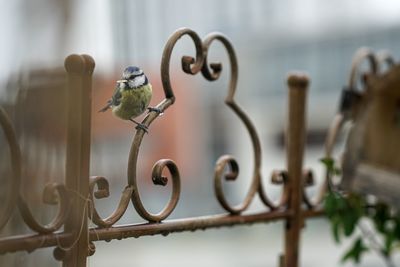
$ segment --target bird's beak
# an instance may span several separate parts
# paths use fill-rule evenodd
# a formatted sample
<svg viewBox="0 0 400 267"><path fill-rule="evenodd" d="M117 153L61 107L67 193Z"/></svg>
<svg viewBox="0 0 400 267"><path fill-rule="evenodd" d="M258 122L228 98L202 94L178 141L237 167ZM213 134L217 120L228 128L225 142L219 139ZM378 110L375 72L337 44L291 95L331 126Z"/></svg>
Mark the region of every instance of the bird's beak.
<svg viewBox="0 0 400 267"><path fill-rule="evenodd" d="M117 83L123 83L127 82L127 80L117 80Z"/></svg>

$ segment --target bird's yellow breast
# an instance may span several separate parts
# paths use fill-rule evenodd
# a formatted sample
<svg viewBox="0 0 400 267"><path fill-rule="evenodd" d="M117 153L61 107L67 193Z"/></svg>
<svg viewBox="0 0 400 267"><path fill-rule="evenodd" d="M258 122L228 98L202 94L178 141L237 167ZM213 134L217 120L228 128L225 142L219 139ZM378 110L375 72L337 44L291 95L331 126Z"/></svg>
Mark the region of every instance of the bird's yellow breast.
<svg viewBox="0 0 400 267"><path fill-rule="evenodd" d="M121 95L122 95L120 104L112 109L114 115L122 119L127 120L132 119L142 114L147 108L150 102L152 95L152 87L150 83L146 85L135 89L122 90Z"/></svg>

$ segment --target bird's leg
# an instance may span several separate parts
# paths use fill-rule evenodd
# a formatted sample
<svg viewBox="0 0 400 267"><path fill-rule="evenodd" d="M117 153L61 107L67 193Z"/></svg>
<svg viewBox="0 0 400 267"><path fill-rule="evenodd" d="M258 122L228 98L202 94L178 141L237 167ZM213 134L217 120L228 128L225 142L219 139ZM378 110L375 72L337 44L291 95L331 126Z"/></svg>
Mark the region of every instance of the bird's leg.
<svg viewBox="0 0 400 267"><path fill-rule="evenodd" d="M145 125L141 123L136 122L134 119L130 118L129 120L137 125L135 128L138 130L141 129L147 133L148 133L148 127Z"/></svg>
<svg viewBox="0 0 400 267"><path fill-rule="evenodd" d="M152 112L153 111L159 114L159 115L163 114L162 110L159 108L153 107L149 107L147 108L148 112Z"/></svg>

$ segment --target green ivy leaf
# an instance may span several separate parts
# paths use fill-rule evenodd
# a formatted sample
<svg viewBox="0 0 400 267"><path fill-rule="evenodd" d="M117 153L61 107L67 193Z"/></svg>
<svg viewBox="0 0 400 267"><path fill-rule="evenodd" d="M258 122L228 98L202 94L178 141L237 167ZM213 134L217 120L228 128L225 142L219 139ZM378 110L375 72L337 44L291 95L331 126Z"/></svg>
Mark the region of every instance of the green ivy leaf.
<svg viewBox="0 0 400 267"><path fill-rule="evenodd" d="M358 195L353 194L349 194L347 198L343 198L343 205L344 205L343 209L341 213L344 229L344 232L345 236L351 236L353 233L356 227L359 220L363 215L364 208L364 203L363 198Z"/></svg>
<svg viewBox="0 0 400 267"><path fill-rule="evenodd" d="M342 233L346 236L350 236L354 231L356 227L357 223L359 219L363 214L359 212L360 208L352 207L352 202L358 203L358 201L349 202L349 200L338 193L334 192L329 192L326 197L324 203L325 211L327 215L331 222L332 230L333 235L336 242L340 244L340 236Z"/></svg>
<svg viewBox="0 0 400 267"><path fill-rule="evenodd" d="M348 237L353 235L359 221L364 217L372 220L375 227L374 235L381 234L384 241L384 245L380 248L383 257L389 259L395 248L400 248L400 215L392 216L390 207L383 203L372 204L367 202L365 195L350 193L343 195L335 191L331 191L326 194L323 205L326 214L331 223L332 233L335 241L339 244L343 237ZM351 260L359 264L362 254L369 250L363 243L361 237L358 237L342 258L342 262ZM323 158L319 160L325 165L327 173L334 175L340 175L341 171L335 165L335 161L331 158Z"/></svg>
<svg viewBox="0 0 400 267"><path fill-rule="evenodd" d="M367 215L367 210L365 209L366 205L366 201L365 198L360 195L354 194L350 194L348 199L349 203L349 204L358 217L359 218L360 218L364 215Z"/></svg>
<svg viewBox="0 0 400 267"><path fill-rule="evenodd" d="M333 174L336 175L341 175L341 169L336 166L335 163L334 159L330 158L321 158L320 161L321 162L324 164L328 172Z"/></svg>
<svg viewBox="0 0 400 267"><path fill-rule="evenodd" d="M343 223L344 233L347 237L351 236L355 229L359 218L359 216L350 209L349 210L345 210L343 214Z"/></svg>
<svg viewBox="0 0 400 267"><path fill-rule="evenodd" d="M329 192L325 197L324 205L324 209L328 218L335 216L338 207L337 198L333 192Z"/></svg>
<svg viewBox="0 0 400 267"><path fill-rule="evenodd" d="M331 227L334 238L336 242L336 243L340 243L340 232L342 227L341 222L336 216L334 221L333 219L332 221L332 225Z"/></svg>
<svg viewBox="0 0 400 267"><path fill-rule="evenodd" d="M328 171L334 170L333 169L335 164L333 159L331 158L321 158L320 161L321 162L324 164Z"/></svg>
<svg viewBox="0 0 400 267"><path fill-rule="evenodd" d="M390 213L389 209L387 205L383 203L377 203L375 207L375 214L374 214L372 219L373 219L375 226L375 227L380 233L385 234L386 232L386 227L385 229L386 223L389 219L390 221Z"/></svg>
<svg viewBox="0 0 400 267"><path fill-rule="evenodd" d="M400 240L400 216L396 216L394 219L395 226L394 227L393 233L395 237L399 242Z"/></svg>
<svg viewBox="0 0 400 267"><path fill-rule="evenodd" d="M394 246L395 236L393 231L389 231L391 232L387 232L385 236L385 245L383 249L383 253L387 256L391 256L390 255Z"/></svg>
<svg viewBox="0 0 400 267"><path fill-rule="evenodd" d="M356 239L352 246L346 253L343 257L341 262L345 262L349 260L353 260L355 263L359 263L360 261L361 256L364 252L368 251L368 248L364 245L362 240L360 236L359 238Z"/></svg>

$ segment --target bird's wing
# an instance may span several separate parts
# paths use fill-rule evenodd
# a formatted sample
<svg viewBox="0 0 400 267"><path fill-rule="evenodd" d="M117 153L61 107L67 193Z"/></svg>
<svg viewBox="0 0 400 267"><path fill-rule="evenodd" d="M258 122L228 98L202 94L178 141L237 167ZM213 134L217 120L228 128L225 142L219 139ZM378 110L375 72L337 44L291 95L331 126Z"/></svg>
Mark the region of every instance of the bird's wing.
<svg viewBox="0 0 400 267"><path fill-rule="evenodd" d="M114 93L112 97L110 105L113 106L118 106L120 104L122 96L122 92L121 94L122 89L118 84L115 89Z"/></svg>
<svg viewBox="0 0 400 267"><path fill-rule="evenodd" d="M120 104L122 96L121 92L122 88L118 85L117 85L114 91L114 93L111 99L107 101L107 104L103 108L98 111L100 112L104 112L110 108L114 106L118 106Z"/></svg>

